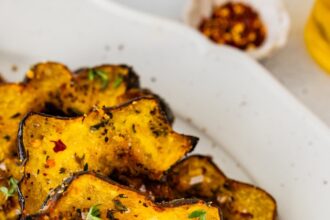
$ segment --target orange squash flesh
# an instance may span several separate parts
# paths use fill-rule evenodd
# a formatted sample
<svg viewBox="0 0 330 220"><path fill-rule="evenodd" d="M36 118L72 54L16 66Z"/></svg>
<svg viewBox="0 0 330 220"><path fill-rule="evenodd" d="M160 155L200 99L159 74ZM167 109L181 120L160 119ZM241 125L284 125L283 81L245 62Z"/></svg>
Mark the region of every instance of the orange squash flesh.
<svg viewBox="0 0 330 220"><path fill-rule="evenodd" d="M195 211L204 212L205 219L210 220L222 220L219 211L216 207L211 206L200 200L184 200L174 201L170 203L162 204L156 204L141 194L131 189L119 185L98 175L91 173L84 173L76 175L65 182L68 182L58 189L57 192L46 201L42 212L30 217L30 219L82 219L82 216L86 217L91 207L96 207L100 213L96 215L101 219L135 220L150 220L154 219L161 220L175 219L186 220L200 218L188 218Z"/></svg>
<svg viewBox="0 0 330 220"><path fill-rule="evenodd" d="M197 142L197 138L179 134L173 131L162 110L157 99L151 98L140 98L118 107L96 110L84 116L73 118L61 118L38 114L31 114L22 121L19 134L21 159L25 161L24 170L24 178L21 183L20 188L25 200L24 213L29 214L36 212L50 191L56 187L72 173L85 169L94 170L108 175L114 170L132 175L145 175L152 179L158 179L174 164L186 154L191 151Z"/></svg>

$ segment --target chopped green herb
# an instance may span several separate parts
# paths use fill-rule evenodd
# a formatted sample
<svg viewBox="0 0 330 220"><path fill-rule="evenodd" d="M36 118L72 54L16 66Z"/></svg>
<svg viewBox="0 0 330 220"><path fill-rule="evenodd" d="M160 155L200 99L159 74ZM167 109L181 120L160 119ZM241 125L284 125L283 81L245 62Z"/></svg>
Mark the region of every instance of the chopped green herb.
<svg viewBox="0 0 330 220"><path fill-rule="evenodd" d="M114 204L114 205L116 209L117 210L121 212L123 212L128 211L127 207L123 205L119 199L115 199L113 200Z"/></svg>
<svg viewBox="0 0 330 220"><path fill-rule="evenodd" d="M206 220L206 211L202 210L197 210L195 211L194 211L188 215L189 220L190 219L195 219L193 218L200 220Z"/></svg>
<svg viewBox="0 0 330 220"><path fill-rule="evenodd" d="M83 170L86 171L88 171L89 167L88 168L88 163L85 163Z"/></svg>
<svg viewBox="0 0 330 220"><path fill-rule="evenodd" d="M10 197L11 197L17 192L18 184L17 186L18 182L18 181L12 177L11 177L8 182L9 186L9 188L8 188L4 186L0 187L0 191L5 195L6 200Z"/></svg>
<svg viewBox="0 0 330 220"><path fill-rule="evenodd" d="M107 88L109 83L109 79L107 73L106 73L102 71L97 71L96 70L97 74L101 80L102 83L101 86L102 89L106 89Z"/></svg>
<svg viewBox="0 0 330 220"><path fill-rule="evenodd" d="M90 208L86 218L86 220L101 220L100 215L101 215L100 211L98 207L100 206L100 204L96 204L98 205L95 205L91 207Z"/></svg>
<svg viewBox="0 0 330 220"><path fill-rule="evenodd" d="M117 76L113 83L113 87L116 88L118 88L121 84L123 80L124 79L120 76Z"/></svg>
<svg viewBox="0 0 330 220"><path fill-rule="evenodd" d="M101 83L101 89L106 89L109 83L109 78L106 72L100 70L90 69L89 68L88 75L88 79L90 80L94 80L96 78L100 79Z"/></svg>
<svg viewBox="0 0 330 220"><path fill-rule="evenodd" d="M93 69L89 69L88 74L88 79L92 81L93 79L94 81L95 75L95 71Z"/></svg>

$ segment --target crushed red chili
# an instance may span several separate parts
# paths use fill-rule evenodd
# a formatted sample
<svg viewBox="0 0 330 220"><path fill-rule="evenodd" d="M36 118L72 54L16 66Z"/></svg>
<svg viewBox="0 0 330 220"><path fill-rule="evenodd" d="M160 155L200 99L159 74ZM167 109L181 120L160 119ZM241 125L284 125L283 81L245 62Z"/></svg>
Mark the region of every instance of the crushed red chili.
<svg viewBox="0 0 330 220"><path fill-rule="evenodd" d="M53 142L55 145L53 149L55 153L62 151L64 151L66 148L66 146L60 139L56 141L50 141Z"/></svg>
<svg viewBox="0 0 330 220"><path fill-rule="evenodd" d="M55 160L51 159L47 159L49 160L46 160L46 165L45 166L46 168L50 168L55 166Z"/></svg>
<svg viewBox="0 0 330 220"><path fill-rule="evenodd" d="M204 18L201 22L199 26L199 30L207 37L211 40L219 44L225 44L233 46L243 50L255 48L260 46L264 41L266 37L266 29L260 17L256 11L248 5L241 3L228 3L214 8L212 14L210 18Z"/></svg>

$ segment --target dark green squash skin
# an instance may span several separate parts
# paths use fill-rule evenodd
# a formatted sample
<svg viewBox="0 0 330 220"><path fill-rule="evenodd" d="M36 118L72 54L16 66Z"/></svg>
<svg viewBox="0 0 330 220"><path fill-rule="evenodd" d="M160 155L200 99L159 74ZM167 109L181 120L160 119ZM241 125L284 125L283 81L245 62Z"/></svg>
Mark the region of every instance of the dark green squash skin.
<svg viewBox="0 0 330 220"><path fill-rule="evenodd" d="M55 204L63 195L63 194L68 188L72 182L80 176L86 174L94 175L96 177L113 185L115 185L128 190L135 192L140 195L144 195L144 194L134 189L121 185L106 177L98 173L91 171L82 171L74 174L70 177L63 181L61 185L54 189L54 193L46 198L40 210L46 210L35 214L27 216L21 216L20 219L23 220L35 220L39 219L42 215L47 215L47 208L48 204ZM202 200L194 199L179 199L171 201L168 202L156 203L159 207L163 207L165 208L172 207L176 207L186 205L190 205L198 203L198 202ZM222 214L220 209L218 209L218 214L219 212L220 219L223 219Z"/></svg>

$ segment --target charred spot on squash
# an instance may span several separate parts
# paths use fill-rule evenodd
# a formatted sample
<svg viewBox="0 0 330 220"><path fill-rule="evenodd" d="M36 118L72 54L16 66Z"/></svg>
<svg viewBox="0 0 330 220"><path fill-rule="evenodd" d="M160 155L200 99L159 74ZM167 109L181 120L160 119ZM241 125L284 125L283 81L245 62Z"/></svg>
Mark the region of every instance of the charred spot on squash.
<svg viewBox="0 0 330 220"><path fill-rule="evenodd" d="M16 112L18 113L13 114L10 118L14 119L22 115L20 114L22 113Z"/></svg>

